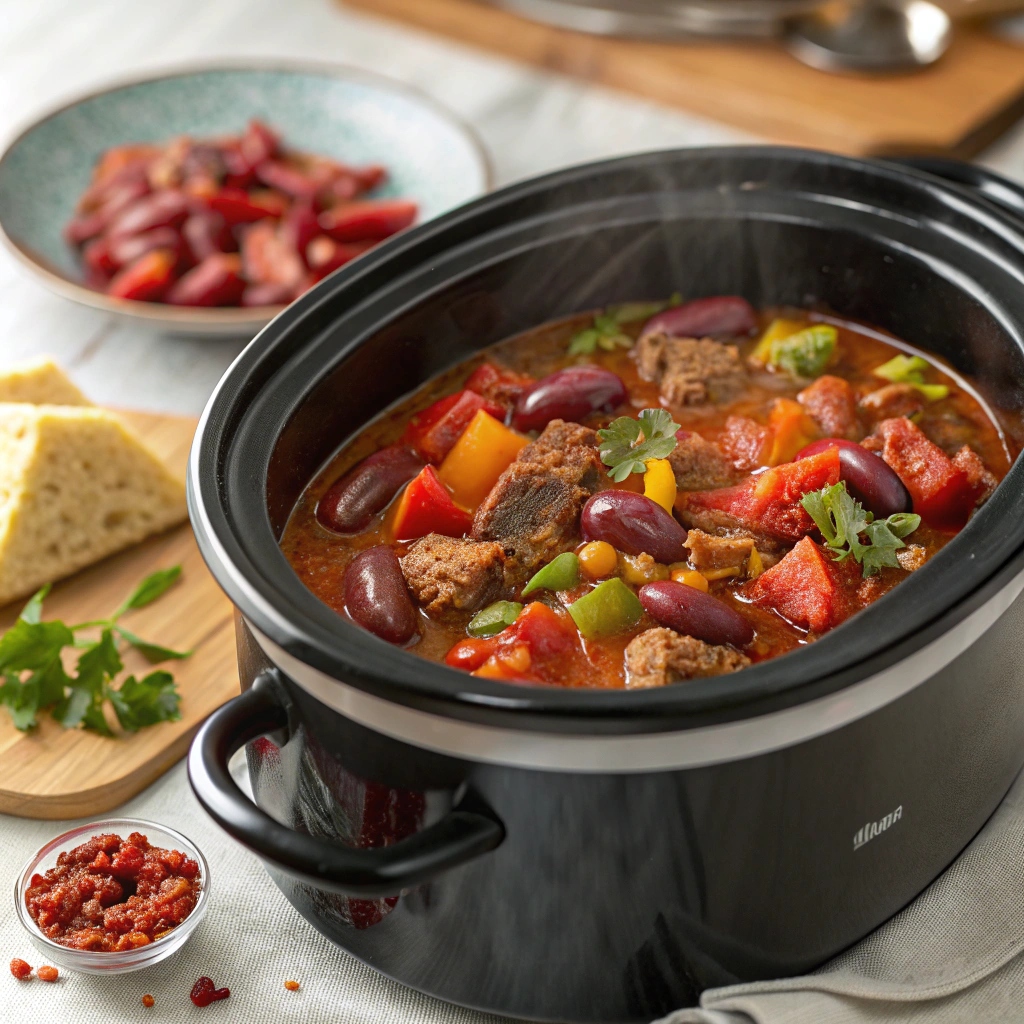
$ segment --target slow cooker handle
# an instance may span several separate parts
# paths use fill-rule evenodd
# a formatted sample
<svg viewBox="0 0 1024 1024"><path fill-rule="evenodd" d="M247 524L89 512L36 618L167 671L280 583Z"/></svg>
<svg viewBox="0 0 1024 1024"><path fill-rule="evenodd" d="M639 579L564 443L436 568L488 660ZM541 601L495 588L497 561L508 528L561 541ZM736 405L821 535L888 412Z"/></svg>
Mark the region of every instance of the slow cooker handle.
<svg viewBox="0 0 1024 1024"><path fill-rule="evenodd" d="M901 158L891 158L889 162L928 173L981 195L1015 217L1024 220L1024 186L1001 175L975 164L949 158L929 156L914 156Z"/></svg>
<svg viewBox="0 0 1024 1024"><path fill-rule="evenodd" d="M496 848L504 840L504 826L479 798L461 801L443 819L417 833L390 846L357 849L332 840L294 831L269 817L240 790L228 770L229 758L247 742L288 727L287 696L268 672L258 677L251 688L212 713L195 737L188 755L188 777L199 802L222 828L274 867L314 887L353 896L374 897L394 895Z"/></svg>

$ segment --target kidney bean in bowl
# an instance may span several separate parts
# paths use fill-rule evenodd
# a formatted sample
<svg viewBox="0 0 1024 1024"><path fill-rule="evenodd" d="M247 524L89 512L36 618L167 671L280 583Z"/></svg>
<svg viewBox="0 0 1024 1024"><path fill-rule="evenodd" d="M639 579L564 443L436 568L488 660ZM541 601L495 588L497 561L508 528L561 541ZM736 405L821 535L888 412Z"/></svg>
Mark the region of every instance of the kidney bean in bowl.
<svg viewBox="0 0 1024 1024"><path fill-rule="evenodd" d="M188 838L168 827L140 819L116 818L82 825L52 839L29 859L15 885L15 909L34 946L52 963L67 970L93 974L127 973L163 961L179 950L195 930L206 911L210 887L209 865L201 851ZM39 925L39 892L46 889L46 873L57 868L60 854L66 854L63 864L73 869L94 866L97 879L113 879L111 892L103 895L104 923L96 928L95 948L75 948L47 935ZM118 908L130 898L146 874L153 874L148 888L161 908L151 916L152 928L132 934ZM134 936L123 942L109 942L117 933ZM94 853L87 866L81 857ZM123 842L115 844L112 837L119 837Z"/></svg>

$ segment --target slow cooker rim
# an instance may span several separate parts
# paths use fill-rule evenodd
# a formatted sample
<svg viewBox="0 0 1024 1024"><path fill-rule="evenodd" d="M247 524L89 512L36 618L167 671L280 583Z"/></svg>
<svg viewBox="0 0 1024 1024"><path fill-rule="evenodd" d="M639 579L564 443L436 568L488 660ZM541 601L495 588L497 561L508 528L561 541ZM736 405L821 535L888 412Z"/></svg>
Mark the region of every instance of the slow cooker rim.
<svg viewBox="0 0 1024 1024"><path fill-rule="evenodd" d="M497 716L503 719L523 718L539 711L563 723L573 719L607 723L612 728L637 729L639 720L688 717L678 706L687 704L683 688L628 693L527 688L497 683L483 686L461 673L392 649L372 652L386 662L395 657L412 659L423 676L441 673L450 687L447 691L367 671L357 664L339 664L337 653L322 650L243 575L241 585L233 563L208 516L208 489L204 488L203 452L213 444L211 421L219 416L223 429L225 414L245 391L254 367L304 317L314 317L330 296L369 272L373 267L484 212L555 183L560 185L625 165L635 167L681 157L803 160L828 165L840 165L905 182L909 179L926 192L955 193L972 204L976 215L1000 226L1024 252L1019 226L1006 218L990 204L917 171L886 164L785 147L727 147L710 149L648 153L564 169L508 188L485 197L389 243L359 262L363 265L334 275L327 290L322 286L283 313L239 355L218 386L203 415L190 461L189 504L201 549L216 577L246 618L302 661L330 665L334 675L343 675L357 687L384 693L393 702L439 708L458 717ZM744 702L721 700L720 704L731 711ZM849 668L841 673L829 672L829 678L852 676ZM375 638L362 634L367 644L385 646ZM759 665L743 674L758 673ZM234 398L224 396L233 388Z"/></svg>

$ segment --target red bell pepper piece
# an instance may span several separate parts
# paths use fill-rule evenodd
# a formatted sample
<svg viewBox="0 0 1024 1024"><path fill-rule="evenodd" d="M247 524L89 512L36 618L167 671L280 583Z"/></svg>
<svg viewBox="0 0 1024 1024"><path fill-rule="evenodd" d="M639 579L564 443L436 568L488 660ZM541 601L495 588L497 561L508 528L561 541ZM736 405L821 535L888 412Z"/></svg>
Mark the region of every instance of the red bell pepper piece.
<svg viewBox="0 0 1024 1024"><path fill-rule="evenodd" d="M972 483L966 471L959 467L910 420L902 417L882 421L875 430L883 439L882 458L898 475L911 494L914 512L936 529L955 532L964 526L980 495L979 487Z"/></svg>
<svg viewBox="0 0 1024 1024"><path fill-rule="evenodd" d="M176 305L210 307L238 304L246 284L241 276L241 258L236 254L215 253L184 274L167 293L166 302Z"/></svg>
<svg viewBox="0 0 1024 1024"><path fill-rule="evenodd" d="M431 533L437 533L445 536L460 537L467 533L472 523L472 515L455 504L448 490L440 480L432 466L426 466L406 487L399 501L392 527L393 536L398 540L407 540L419 538Z"/></svg>
<svg viewBox="0 0 1024 1024"><path fill-rule="evenodd" d="M319 222L323 231L339 242L352 242L370 239L382 240L411 225L417 217L418 208L415 202L402 199L370 200L341 204L320 214Z"/></svg>
<svg viewBox="0 0 1024 1024"><path fill-rule="evenodd" d="M511 406L525 390L535 382L532 377L499 367L487 362L475 369L466 380L464 387L495 403Z"/></svg>
<svg viewBox="0 0 1024 1024"><path fill-rule="evenodd" d="M270 217L275 218L281 216L286 204L277 194L268 192L250 193L238 188L224 187L208 198L207 202L210 209L222 216L229 226L245 223L250 223Z"/></svg>
<svg viewBox="0 0 1024 1024"><path fill-rule="evenodd" d="M815 455L778 466L751 477L736 486L701 492L681 492L677 500L677 507L684 511L724 513L749 529L787 541L797 541L815 529L813 521L800 503L802 495L839 482L840 466L838 449L831 448Z"/></svg>
<svg viewBox="0 0 1024 1024"><path fill-rule="evenodd" d="M781 561L744 586L742 593L756 605L772 608L796 626L821 634L838 625L858 609L855 577L860 575L859 565L851 559L840 563L808 537L804 537Z"/></svg>
<svg viewBox="0 0 1024 1024"><path fill-rule="evenodd" d="M251 283L268 283L285 285L294 289L305 275L305 267L299 254L280 235L275 224L269 220L264 220L246 229L241 239L241 251L245 277Z"/></svg>
<svg viewBox="0 0 1024 1024"><path fill-rule="evenodd" d="M117 273L107 288L107 294L119 298L140 301L155 301L161 299L172 284L178 257L174 251L169 249L156 249L147 253Z"/></svg>
<svg viewBox="0 0 1024 1024"><path fill-rule="evenodd" d="M439 400L422 412L413 417L402 436L401 443L413 446L428 462L441 463L478 411L482 409L500 422L504 422L507 409L488 401L474 391L464 390Z"/></svg>
<svg viewBox="0 0 1024 1024"><path fill-rule="evenodd" d="M737 469L748 472L767 465L772 445L772 430L748 417L731 416L726 421L725 430L718 440L718 445L730 459Z"/></svg>
<svg viewBox="0 0 1024 1024"><path fill-rule="evenodd" d="M569 617L540 602L532 602L525 607L513 624L497 635L488 639L469 639L459 642L450 649L444 661L451 666L488 677L513 681L556 682L571 673L570 664L583 654L578 631Z"/></svg>

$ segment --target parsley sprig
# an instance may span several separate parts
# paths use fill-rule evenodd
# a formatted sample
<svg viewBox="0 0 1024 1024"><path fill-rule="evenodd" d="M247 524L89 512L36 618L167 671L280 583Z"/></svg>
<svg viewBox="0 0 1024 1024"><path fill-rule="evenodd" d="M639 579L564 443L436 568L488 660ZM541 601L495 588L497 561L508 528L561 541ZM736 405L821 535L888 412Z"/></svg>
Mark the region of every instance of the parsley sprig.
<svg viewBox="0 0 1024 1024"><path fill-rule="evenodd" d="M674 295L668 302L632 302L609 306L594 317L593 325L578 332L571 339L568 351L569 355L589 355L600 349L610 352L616 348L631 348L635 340L623 331L623 325L647 319L672 305L678 304L682 298Z"/></svg>
<svg viewBox="0 0 1024 1024"><path fill-rule="evenodd" d="M148 575L109 618L69 626L60 620L42 621L42 605L51 588L47 584L28 601L15 623L0 639L0 703L6 705L16 728L24 731L36 726L38 713L47 711L66 728L85 727L106 736L113 735L103 710L108 700L122 729L129 732L160 722L180 719L180 698L172 674L158 669L139 679L131 674L115 687L114 682L123 669L122 644L135 649L151 664L187 657L190 652L179 652L142 639L119 623L124 614L152 603L166 592L181 575L180 565ZM66 649L80 651L72 674L68 673L62 656ZM98 638L81 639L80 632L99 630Z"/></svg>
<svg viewBox="0 0 1024 1024"><path fill-rule="evenodd" d="M806 494L801 499L801 504L814 521L827 545L839 561L852 557L863 566L863 577L869 577L884 567L899 567L896 551L906 546L902 539L920 527L921 517L911 513L897 513L879 521L848 493L844 481L840 482Z"/></svg>
<svg viewBox="0 0 1024 1024"><path fill-rule="evenodd" d="M603 463L610 467L610 477L616 482L624 481L631 473L642 473L646 471L645 461L653 459L664 459L675 449L677 442L675 435L680 428L679 424L674 422L670 413L663 409L650 408L642 411L637 419L624 416L615 419L608 427L597 432L601 440L600 454Z"/></svg>

